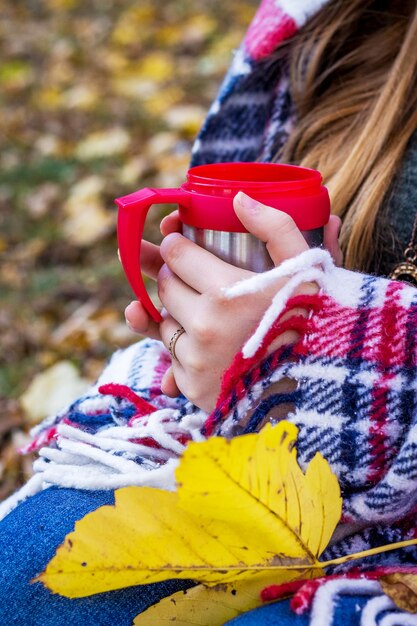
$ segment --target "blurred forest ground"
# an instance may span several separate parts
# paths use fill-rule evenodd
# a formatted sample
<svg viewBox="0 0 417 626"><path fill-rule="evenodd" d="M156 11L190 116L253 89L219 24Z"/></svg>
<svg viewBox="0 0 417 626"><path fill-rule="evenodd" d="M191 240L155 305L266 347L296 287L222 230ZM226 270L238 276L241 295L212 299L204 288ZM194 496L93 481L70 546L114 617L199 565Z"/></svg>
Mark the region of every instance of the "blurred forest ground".
<svg viewBox="0 0 417 626"><path fill-rule="evenodd" d="M18 456L15 449L27 441L29 428L95 379L113 350L130 344L136 338L125 328L123 310L133 297L117 258L115 198L143 186L175 186L182 181L188 164L191 143L258 3L254 0L231 2L217 0L0 0L0 298L0 500L21 483L30 472L30 462ZM161 213L154 209L146 237L156 241Z"/></svg>

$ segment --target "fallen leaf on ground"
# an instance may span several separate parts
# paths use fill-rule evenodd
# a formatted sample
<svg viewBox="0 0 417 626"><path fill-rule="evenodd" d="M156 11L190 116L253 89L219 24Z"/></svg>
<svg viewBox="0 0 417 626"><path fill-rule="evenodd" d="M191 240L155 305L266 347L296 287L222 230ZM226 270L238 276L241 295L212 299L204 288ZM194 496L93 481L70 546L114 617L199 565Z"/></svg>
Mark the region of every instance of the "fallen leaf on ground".
<svg viewBox="0 0 417 626"><path fill-rule="evenodd" d="M196 135L204 120L206 113L205 108L195 105L178 105L169 108L165 116L165 120L170 127L176 130L185 131L190 136Z"/></svg>
<svg viewBox="0 0 417 626"><path fill-rule="evenodd" d="M89 382L80 377L79 373L75 366L69 361L62 361L35 376L28 388L21 398L21 403L24 409L27 419L32 423L37 423L43 418L57 413L79 396L86 392L90 385Z"/></svg>
<svg viewBox="0 0 417 626"><path fill-rule="evenodd" d="M86 160L109 157L126 152L130 143L130 138L128 133L123 127L115 127L103 131L91 133L77 145L75 152L75 156L81 160Z"/></svg>
<svg viewBox="0 0 417 626"><path fill-rule="evenodd" d="M97 201L91 201L80 208L80 211L71 215L64 220L63 227L63 232L71 243L80 246L87 246L95 242L112 230L115 226L115 220L114 215L108 213L103 205Z"/></svg>
<svg viewBox="0 0 417 626"><path fill-rule="evenodd" d="M71 190L71 192L63 207L64 215L62 227L63 232L71 243L80 246L87 246L98 240L115 227L115 216L111 212L107 211L102 198L102 194L105 187L105 180L101 177L96 175L87 177L79 181Z"/></svg>

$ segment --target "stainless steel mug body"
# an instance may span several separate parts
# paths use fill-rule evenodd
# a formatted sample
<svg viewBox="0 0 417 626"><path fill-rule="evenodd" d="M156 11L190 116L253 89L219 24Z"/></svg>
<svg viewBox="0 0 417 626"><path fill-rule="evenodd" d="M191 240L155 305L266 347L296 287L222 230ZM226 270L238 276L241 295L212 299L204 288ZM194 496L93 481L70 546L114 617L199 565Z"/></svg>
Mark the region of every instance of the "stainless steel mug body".
<svg viewBox="0 0 417 626"><path fill-rule="evenodd" d="M212 230L198 228L183 224L183 235L203 248L211 252L223 260L238 267L259 273L271 269L274 265L269 255L265 244L250 233L229 232ZM310 247L318 247L322 246L323 240L323 227L301 232Z"/></svg>

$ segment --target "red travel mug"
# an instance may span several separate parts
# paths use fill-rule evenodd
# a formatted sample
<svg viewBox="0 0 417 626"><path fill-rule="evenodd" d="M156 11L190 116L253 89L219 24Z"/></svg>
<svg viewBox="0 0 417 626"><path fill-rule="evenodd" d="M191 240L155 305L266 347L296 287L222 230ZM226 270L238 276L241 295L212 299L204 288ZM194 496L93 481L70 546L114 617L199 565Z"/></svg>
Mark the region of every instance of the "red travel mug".
<svg viewBox="0 0 417 626"><path fill-rule="evenodd" d="M322 176L315 170L291 165L254 162L256 163L222 163L199 166L189 169L185 183L178 188L168 189L145 188L115 200L118 206L118 242L121 261L126 275L134 293L154 320L159 322L162 318L150 299L141 276L140 259L141 242L146 215L153 204L173 203L178 205L183 235L230 263L258 273L274 266L267 252L265 244L246 231L233 210L233 198L240 190L264 204L285 212L291 216L311 247L321 246L323 239L323 228L330 216L330 202L327 189L322 185Z"/></svg>

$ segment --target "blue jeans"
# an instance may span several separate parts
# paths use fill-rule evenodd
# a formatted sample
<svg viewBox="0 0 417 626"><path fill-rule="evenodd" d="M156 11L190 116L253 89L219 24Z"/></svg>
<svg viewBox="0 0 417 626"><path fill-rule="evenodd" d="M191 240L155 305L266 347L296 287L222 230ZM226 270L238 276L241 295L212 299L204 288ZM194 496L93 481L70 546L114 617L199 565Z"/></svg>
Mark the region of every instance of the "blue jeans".
<svg viewBox="0 0 417 626"><path fill-rule="evenodd" d="M51 487L27 500L10 513L0 524L0 625L5 626L18 625L27 626L132 626L134 617L161 598L193 585L186 581L170 581L143 586L139 586L79 599L71 599L52 594L40 583L30 583L31 579L43 570L68 532L72 531L76 520L100 506L114 503L113 493L108 491L93 492Z"/></svg>
<svg viewBox="0 0 417 626"><path fill-rule="evenodd" d="M296 615L290 608L289 600L283 600L275 603L270 604L246 613L239 617L227 622L227 626L308 626L311 616L309 611L301 615ZM357 595L340 598L337 603L331 626L360 626L361 616L364 605L368 602L369 598ZM329 624L328 615L323 615L323 624Z"/></svg>

